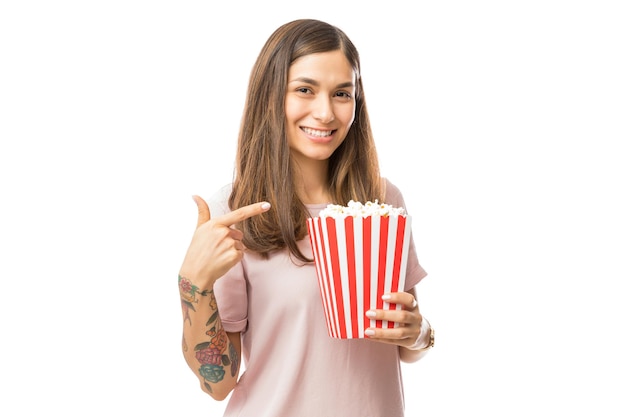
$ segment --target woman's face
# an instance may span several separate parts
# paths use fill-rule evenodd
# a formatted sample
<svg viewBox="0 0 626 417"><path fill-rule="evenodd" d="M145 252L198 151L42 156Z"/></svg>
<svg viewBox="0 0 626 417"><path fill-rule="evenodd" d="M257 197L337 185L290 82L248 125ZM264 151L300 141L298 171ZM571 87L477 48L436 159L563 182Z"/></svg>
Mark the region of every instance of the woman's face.
<svg viewBox="0 0 626 417"><path fill-rule="evenodd" d="M288 142L293 158L300 162L326 161L344 140L355 117L355 95L356 77L352 67L342 52L336 51L312 54L301 57L292 63L288 75L287 91L285 101L286 129Z"/></svg>

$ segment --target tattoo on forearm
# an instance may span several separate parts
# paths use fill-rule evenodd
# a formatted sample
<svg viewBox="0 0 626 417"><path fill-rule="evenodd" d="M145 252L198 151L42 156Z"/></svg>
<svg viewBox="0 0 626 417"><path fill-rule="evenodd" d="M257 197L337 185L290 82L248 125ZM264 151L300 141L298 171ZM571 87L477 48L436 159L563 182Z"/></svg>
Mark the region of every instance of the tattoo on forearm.
<svg viewBox="0 0 626 417"><path fill-rule="evenodd" d="M191 326L191 320L190 311L196 311L194 305L198 303L198 298L197 300L196 295L207 296L209 292L207 290L200 292L198 287L194 285L186 278L178 275L178 280L179 290L181 297L181 301L183 313L183 318L184 322L188 321ZM210 307L214 307L212 303Z"/></svg>
<svg viewBox="0 0 626 417"><path fill-rule="evenodd" d="M187 279L179 275L178 280L183 312L183 320L191 325L191 311L196 312L194 304L198 303L198 296L209 297L209 305L214 312L206 323L208 340L195 346L195 356L200 364L199 373L204 379L204 386L210 393L212 390L208 382L216 383L224 379L225 373L224 367L230 367L230 373L233 378L237 374L240 362L238 353L230 341L218 318L217 302L212 290L201 291ZM183 349L186 353L188 348L185 340L183 337ZM228 354L225 353L228 348Z"/></svg>

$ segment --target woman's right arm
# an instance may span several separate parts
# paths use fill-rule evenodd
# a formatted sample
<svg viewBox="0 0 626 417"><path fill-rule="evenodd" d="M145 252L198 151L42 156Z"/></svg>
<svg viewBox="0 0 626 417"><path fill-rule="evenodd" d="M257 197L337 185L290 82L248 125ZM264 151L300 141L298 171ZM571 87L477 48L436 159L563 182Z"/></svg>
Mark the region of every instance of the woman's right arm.
<svg viewBox="0 0 626 417"><path fill-rule="evenodd" d="M269 203L262 202L246 206L212 219L207 203L201 197L193 196L198 208L198 223L180 270L178 278L183 316L183 336L182 347L185 360L200 381L202 389L217 400L223 400L232 390L237 383L241 352L240 333L227 333L223 328L213 290L214 283L241 260L245 248L241 241L244 234L231 226L247 218L267 211L270 207Z"/></svg>
<svg viewBox="0 0 626 417"><path fill-rule="evenodd" d="M179 286L183 316L183 332L182 349L185 360L200 382L201 388L215 399L222 401L232 390L236 384L239 370L241 351L240 333L227 333L222 326L213 289L202 291L183 275L179 275Z"/></svg>

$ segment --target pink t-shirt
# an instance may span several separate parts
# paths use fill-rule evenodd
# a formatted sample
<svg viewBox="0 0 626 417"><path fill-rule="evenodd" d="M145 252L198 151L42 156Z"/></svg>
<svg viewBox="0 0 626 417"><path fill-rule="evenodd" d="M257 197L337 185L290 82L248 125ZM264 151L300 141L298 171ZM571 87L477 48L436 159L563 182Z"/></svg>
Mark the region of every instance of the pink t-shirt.
<svg viewBox="0 0 626 417"><path fill-rule="evenodd" d="M328 333L315 268L312 264L302 265L284 250L265 260L254 253L245 253L243 260L216 282L215 292L223 325L227 332L241 332L243 357L245 370L231 395L224 416L233 417L343 417L349 416L370 417L404 417L404 397L398 347L363 339L344 340L331 338ZM411 239L405 289L413 288L426 274L416 256L413 239ZM226 186L209 200L212 217L229 211L227 201L231 186ZM397 207L404 207L404 201L399 189L387 181L387 194L384 202ZM299 242L299 247L306 256L312 257L309 237ZM327 204L307 205L312 217L316 216Z"/></svg>

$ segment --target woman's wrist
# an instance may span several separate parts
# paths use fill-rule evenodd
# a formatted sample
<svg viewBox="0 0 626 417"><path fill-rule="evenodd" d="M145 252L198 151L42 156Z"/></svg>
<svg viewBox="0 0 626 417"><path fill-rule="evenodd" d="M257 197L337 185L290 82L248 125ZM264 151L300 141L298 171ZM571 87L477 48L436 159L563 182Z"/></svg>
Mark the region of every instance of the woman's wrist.
<svg viewBox="0 0 626 417"><path fill-rule="evenodd" d="M421 326L420 333L417 338L415 343L412 345L406 348L413 351L426 351L434 346L435 337L434 330L426 318L422 318L422 322Z"/></svg>
<svg viewBox="0 0 626 417"><path fill-rule="evenodd" d="M178 281L179 291L183 299L187 299L189 301L199 302L200 299L196 296L206 296L213 293L213 283L207 284L208 285L199 286L194 282L186 276L179 273L178 276Z"/></svg>
<svg viewBox="0 0 626 417"><path fill-rule="evenodd" d="M179 282L181 278L189 281L195 287L197 291L202 292L212 291L216 279L206 276L202 276L196 272L181 269L179 271L178 276Z"/></svg>

